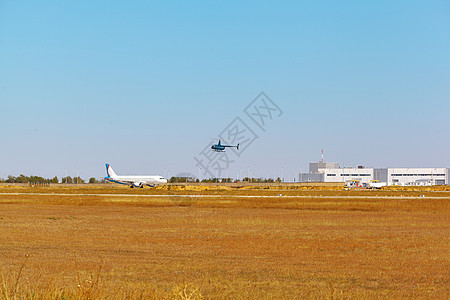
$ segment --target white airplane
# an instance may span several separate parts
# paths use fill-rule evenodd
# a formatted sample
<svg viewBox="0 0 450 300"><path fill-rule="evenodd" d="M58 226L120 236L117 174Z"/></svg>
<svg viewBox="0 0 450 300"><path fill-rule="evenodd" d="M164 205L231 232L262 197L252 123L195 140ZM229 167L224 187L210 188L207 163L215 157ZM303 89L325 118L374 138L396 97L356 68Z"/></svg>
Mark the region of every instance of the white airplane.
<svg viewBox="0 0 450 300"><path fill-rule="evenodd" d="M146 185L153 187L158 184L163 184L167 183L167 179L163 177L158 175L144 176L137 175L127 176L119 176L115 173L110 164L106 164L107 177L104 178L108 181L121 184L130 185L130 188L138 187L142 188Z"/></svg>

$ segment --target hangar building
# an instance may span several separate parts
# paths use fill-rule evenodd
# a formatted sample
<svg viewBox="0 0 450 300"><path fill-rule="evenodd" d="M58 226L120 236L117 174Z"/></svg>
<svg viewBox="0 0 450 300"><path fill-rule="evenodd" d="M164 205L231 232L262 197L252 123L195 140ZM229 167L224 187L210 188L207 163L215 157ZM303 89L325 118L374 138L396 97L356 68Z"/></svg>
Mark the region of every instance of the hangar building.
<svg viewBox="0 0 450 300"><path fill-rule="evenodd" d="M321 161L315 162L309 164L309 173L299 173L299 182L344 182L350 186L368 186L370 182L376 181L383 182L387 185L444 185L449 184L448 178L449 172L449 168L368 168L361 166L354 168L341 168L338 163L329 163Z"/></svg>

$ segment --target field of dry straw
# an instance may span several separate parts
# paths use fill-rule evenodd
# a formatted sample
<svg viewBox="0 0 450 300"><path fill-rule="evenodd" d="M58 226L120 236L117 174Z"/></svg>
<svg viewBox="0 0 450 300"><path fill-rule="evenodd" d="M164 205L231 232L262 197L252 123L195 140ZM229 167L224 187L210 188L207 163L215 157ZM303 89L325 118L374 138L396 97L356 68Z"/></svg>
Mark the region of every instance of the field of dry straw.
<svg viewBox="0 0 450 300"><path fill-rule="evenodd" d="M337 189L245 189L185 187L164 187L153 189L130 189L115 187L50 187L46 188L14 187L0 187L0 299L125 299L288 299L311 298L328 299L397 298L450 299L450 192L419 189L368 191L345 191ZM203 197L187 197L195 194Z"/></svg>

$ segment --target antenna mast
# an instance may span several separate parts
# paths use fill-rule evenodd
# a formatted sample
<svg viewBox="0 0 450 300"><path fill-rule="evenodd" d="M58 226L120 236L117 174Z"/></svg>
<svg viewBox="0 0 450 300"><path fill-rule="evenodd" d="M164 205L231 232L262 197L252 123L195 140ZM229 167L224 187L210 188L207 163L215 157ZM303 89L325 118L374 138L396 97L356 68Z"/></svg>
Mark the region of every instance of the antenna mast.
<svg viewBox="0 0 450 300"><path fill-rule="evenodd" d="M323 164L323 148L321 151L321 161Z"/></svg>

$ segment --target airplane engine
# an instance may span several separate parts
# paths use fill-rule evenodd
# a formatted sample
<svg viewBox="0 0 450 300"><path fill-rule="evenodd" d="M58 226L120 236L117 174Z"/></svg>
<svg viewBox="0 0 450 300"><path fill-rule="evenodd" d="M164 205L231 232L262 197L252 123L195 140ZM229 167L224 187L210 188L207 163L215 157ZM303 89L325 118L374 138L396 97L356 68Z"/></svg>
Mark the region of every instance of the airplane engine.
<svg viewBox="0 0 450 300"><path fill-rule="evenodd" d="M147 182L134 182L133 185L135 187L143 188L146 183Z"/></svg>
<svg viewBox="0 0 450 300"><path fill-rule="evenodd" d="M147 184L147 182L143 181L139 182L136 182L132 184L136 187L142 188L141 189L145 187L143 186Z"/></svg>

